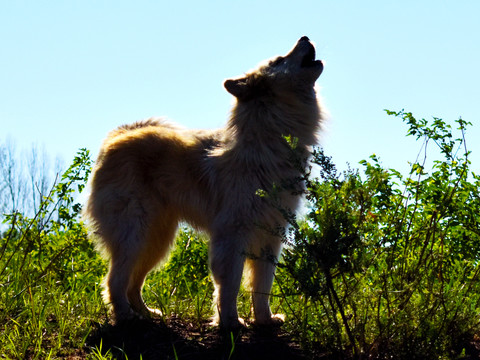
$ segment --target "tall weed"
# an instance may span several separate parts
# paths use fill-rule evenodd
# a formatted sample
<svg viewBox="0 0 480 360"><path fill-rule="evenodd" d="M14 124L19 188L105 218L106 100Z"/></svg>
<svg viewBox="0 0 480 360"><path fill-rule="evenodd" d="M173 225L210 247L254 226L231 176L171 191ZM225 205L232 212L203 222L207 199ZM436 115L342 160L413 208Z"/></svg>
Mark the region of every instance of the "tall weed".
<svg viewBox="0 0 480 360"><path fill-rule="evenodd" d="M96 318L105 310L99 297L98 285L106 265L97 255L87 237L86 231L77 218L81 207L74 200L74 194L84 188L91 166L88 150L81 150L70 167L42 201L38 210L33 218L29 218L20 213L5 215L6 230L2 235L0 254L0 346L3 356L10 358L44 358L62 354L76 348L82 348L86 330L90 326L89 321Z"/></svg>

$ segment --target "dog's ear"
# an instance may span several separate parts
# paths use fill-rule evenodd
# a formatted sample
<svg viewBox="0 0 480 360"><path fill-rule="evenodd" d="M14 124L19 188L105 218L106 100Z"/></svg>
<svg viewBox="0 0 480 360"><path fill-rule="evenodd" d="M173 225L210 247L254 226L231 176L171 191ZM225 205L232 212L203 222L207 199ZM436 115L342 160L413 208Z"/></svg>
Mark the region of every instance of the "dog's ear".
<svg viewBox="0 0 480 360"><path fill-rule="evenodd" d="M231 94L236 97L240 99L244 99L248 96L249 90L248 81L247 83L247 78L241 78L237 79L230 79L225 81L224 84L225 89Z"/></svg>

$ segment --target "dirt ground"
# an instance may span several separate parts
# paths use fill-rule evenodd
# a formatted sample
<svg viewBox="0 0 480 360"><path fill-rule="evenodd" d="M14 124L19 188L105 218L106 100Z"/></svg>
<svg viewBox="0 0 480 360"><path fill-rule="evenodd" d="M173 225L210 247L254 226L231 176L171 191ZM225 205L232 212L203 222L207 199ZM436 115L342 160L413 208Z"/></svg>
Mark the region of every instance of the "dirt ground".
<svg viewBox="0 0 480 360"><path fill-rule="evenodd" d="M118 359L128 358L129 360L140 359L140 354L143 360L158 359L201 360L226 359L251 359L299 360L310 359L301 350L299 345L293 341L288 335L279 328L271 329L250 327L234 335L220 332L216 327L212 327L206 322L198 325L175 318L171 318L164 322L157 320L137 320L115 326L111 325L97 325L97 329L91 333L86 344L87 348L100 348L100 342L103 354L110 349L111 353Z"/></svg>
<svg viewBox="0 0 480 360"><path fill-rule="evenodd" d="M301 350L300 345L280 328L257 328L250 325L237 334L223 333L207 322L198 325L191 322L172 317L164 322L160 320L136 320L117 325L106 324L102 325L96 324L96 328L87 339L84 349L77 355L66 357L70 360L76 360L81 359L95 348L102 348L102 353L111 352L116 359L170 360L257 360L300 360L317 359L324 360L353 358L347 354L328 355L321 348L307 354ZM465 349L465 354L458 359L480 359L480 337L476 336L460 347ZM364 356L365 360L376 358L373 354ZM389 357L380 357L394 360L395 356Z"/></svg>

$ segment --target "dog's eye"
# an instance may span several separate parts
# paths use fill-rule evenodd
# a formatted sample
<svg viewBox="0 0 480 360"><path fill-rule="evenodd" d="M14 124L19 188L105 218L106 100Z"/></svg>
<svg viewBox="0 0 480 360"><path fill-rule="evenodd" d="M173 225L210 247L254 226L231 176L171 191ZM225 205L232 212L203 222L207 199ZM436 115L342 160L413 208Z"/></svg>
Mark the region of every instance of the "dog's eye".
<svg viewBox="0 0 480 360"><path fill-rule="evenodd" d="M275 67L279 65L283 62L284 58L283 57L279 57L274 60L270 62L270 66Z"/></svg>

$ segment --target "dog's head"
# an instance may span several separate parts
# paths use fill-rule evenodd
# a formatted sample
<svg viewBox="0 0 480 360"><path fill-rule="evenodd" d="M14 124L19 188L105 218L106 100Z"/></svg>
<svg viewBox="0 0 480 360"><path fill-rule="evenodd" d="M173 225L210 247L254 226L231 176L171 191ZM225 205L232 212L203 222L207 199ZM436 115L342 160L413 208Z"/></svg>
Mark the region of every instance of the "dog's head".
<svg viewBox="0 0 480 360"><path fill-rule="evenodd" d="M227 80L224 84L225 88L240 101L246 101L268 95L287 95L307 93L312 91L315 82L321 74L323 70L323 61L315 59L315 49L307 36L300 38L295 46L287 55L277 57L260 66L258 69L251 72L240 78Z"/></svg>

